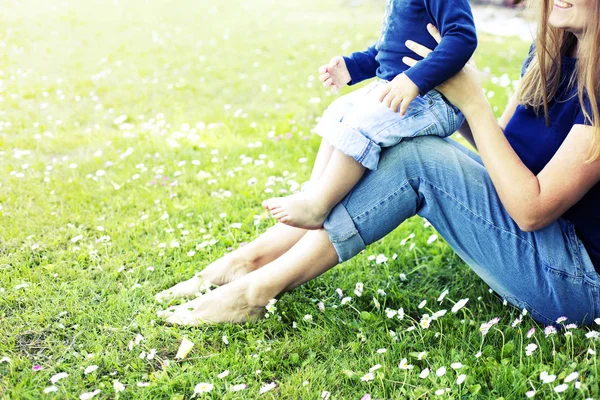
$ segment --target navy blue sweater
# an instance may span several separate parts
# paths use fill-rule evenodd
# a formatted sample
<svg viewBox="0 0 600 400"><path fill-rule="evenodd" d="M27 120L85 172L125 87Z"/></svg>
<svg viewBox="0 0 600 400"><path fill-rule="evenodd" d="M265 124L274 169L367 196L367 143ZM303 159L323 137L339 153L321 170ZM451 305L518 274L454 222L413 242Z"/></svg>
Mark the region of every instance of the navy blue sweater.
<svg viewBox="0 0 600 400"><path fill-rule="evenodd" d="M389 80L404 72L418 87L421 94L425 94L460 71L471 57L477 46L477 37L469 0L387 0L386 12L380 37L376 44L370 47L366 51L354 53L348 57L344 57L351 79L350 85L376 76L382 79ZM410 68L401 61L404 56L421 59L405 46L406 40L412 40L434 50L425 60ZM439 46L425 28L428 23L434 24L440 31L443 38Z"/></svg>

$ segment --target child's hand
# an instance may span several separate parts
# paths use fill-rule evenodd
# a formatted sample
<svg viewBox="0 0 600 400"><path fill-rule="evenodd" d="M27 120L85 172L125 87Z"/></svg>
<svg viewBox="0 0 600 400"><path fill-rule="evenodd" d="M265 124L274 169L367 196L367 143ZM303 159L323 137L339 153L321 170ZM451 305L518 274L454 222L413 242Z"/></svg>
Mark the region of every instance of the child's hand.
<svg viewBox="0 0 600 400"><path fill-rule="evenodd" d="M380 95L379 101L388 107L394 112L398 111L398 107L400 106L400 115L404 116L411 102L416 98L419 93L419 88L403 73L396 76L385 88Z"/></svg>
<svg viewBox="0 0 600 400"><path fill-rule="evenodd" d="M344 60L340 55L332 58L328 64L324 65L319 68L320 77L319 77L325 88L330 88L331 86L333 92L337 92L342 87L352 80Z"/></svg>

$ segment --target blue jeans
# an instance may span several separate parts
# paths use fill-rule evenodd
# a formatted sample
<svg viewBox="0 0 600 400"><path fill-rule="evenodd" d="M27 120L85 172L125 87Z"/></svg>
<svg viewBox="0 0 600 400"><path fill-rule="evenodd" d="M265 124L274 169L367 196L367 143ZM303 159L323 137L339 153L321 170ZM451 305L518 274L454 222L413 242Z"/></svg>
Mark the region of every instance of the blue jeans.
<svg viewBox="0 0 600 400"><path fill-rule="evenodd" d="M393 230L406 219L417 214L427 219L460 257L498 294L516 307L527 309L534 319L546 324L554 323L560 316L567 316L568 322L589 324L600 315L600 276L596 271L572 224L561 218L542 229L532 232L522 231L505 210L487 172L478 156L453 140L434 137L419 137L405 140L396 146L383 150L378 171L369 171L341 203L334 208L324 224L341 262L349 259Z"/></svg>
<svg viewBox="0 0 600 400"><path fill-rule="evenodd" d="M410 104L404 117L379 102L379 94L389 82L384 80L376 80L368 85L335 100L326 110L314 130L333 147L353 158L367 169L373 170L377 169L381 148L394 146L405 138L430 135L446 137L454 133L463 123L464 117L460 111L452 105L437 91L433 90L422 96L417 96Z"/></svg>

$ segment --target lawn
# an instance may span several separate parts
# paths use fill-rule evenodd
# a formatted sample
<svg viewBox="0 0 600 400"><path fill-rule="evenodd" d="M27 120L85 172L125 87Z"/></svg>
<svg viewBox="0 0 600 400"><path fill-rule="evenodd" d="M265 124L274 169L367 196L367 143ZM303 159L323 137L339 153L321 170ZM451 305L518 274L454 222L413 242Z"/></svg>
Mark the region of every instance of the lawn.
<svg viewBox="0 0 600 400"><path fill-rule="evenodd" d="M240 2L143 0L27 1L1 1L0 29L0 399L111 399L190 399L201 382L199 398L367 399L374 398L522 398L532 390L538 398L599 398L596 331L578 327L552 332L501 301L452 251L426 222L415 217L360 255L289 294L282 295L272 316L255 324L191 328L165 326L156 317L155 293L191 276L214 259L246 243L275 223L264 214L259 201L278 193L289 193L308 177L320 139L311 132L316 120L334 97L318 83L317 68L332 56L362 49L377 38L383 9L381 2L338 2L253 0ZM476 60L488 77L485 88L498 116L511 93L529 43L482 35ZM184 337L195 345L184 360L174 358ZM436 317L429 325L423 314Z"/></svg>

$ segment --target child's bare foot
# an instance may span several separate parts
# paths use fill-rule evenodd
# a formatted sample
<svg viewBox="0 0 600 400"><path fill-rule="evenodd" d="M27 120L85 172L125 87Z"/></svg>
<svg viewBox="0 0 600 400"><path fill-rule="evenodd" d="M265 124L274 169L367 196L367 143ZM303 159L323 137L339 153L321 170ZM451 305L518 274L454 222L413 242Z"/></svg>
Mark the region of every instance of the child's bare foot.
<svg viewBox="0 0 600 400"><path fill-rule="evenodd" d="M271 215L280 222L294 227L306 229L321 229L330 209L304 191L287 197L272 198L263 202L263 206L270 211Z"/></svg>
<svg viewBox="0 0 600 400"><path fill-rule="evenodd" d="M228 254L212 263L197 275L188 280L179 283L170 288L155 295L155 299L159 302L167 302L176 298L193 297L204 291L212 285L219 286L233 281L240 278L254 269L251 262L247 260L243 260L233 254Z"/></svg>
<svg viewBox="0 0 600 400"><path fill-rule="evenodd" d="M260 298L257 294L249 290L249 280L241 279L218 288L190 302L158 312L158 316L171 324L194 326L205 324L226 323L243 323L255 320L263 316L265 311L265 307L269 300Z"/></svg>

